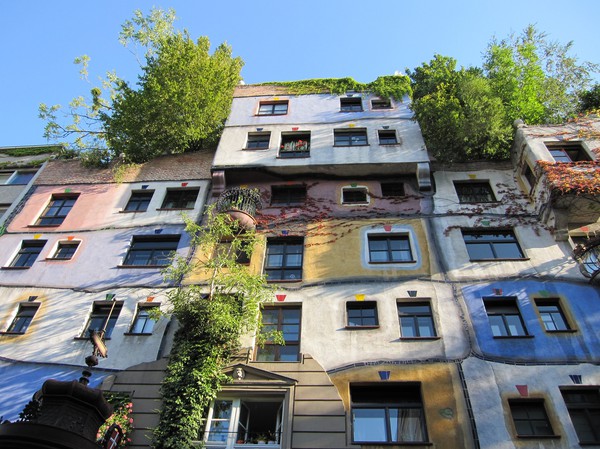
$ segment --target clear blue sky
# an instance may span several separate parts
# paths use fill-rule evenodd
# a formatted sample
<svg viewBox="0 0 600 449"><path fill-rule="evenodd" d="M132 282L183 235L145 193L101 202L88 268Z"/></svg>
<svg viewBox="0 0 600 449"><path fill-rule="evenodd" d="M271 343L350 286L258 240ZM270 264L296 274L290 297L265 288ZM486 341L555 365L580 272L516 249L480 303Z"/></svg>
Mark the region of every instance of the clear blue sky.
<svg viewBox="0 0 600 449"><path fill-rule="evenodd" d="M564 43L574 41L574 53L582 61L600 62L598 23L600 19L600 0L573 0L569 2L550 0L475 0L461 1L435 0L427 1L379 0L362 1L314 0L165 0L154 3L140 0L18 0L6 0L0 4L0 54L2 65L0 72L0 146L45 144L43 137L43 122L36 116L39 103L66 105L75 96L88 94L90 86L80 79L73 58L86 53L90 58L90 81L96 85L98 77L111 69L127 80L135 81L138 72L136 59L118 43L119 26L138 9L147 12L153 5L164 9L174 8L178 16L177 27L188 29L194 38L206 34L214 45L227 41L246 64L242 72L245 83L350 76L361 82L370 82L378 76L415 68L438 53L456 58L461 66L482 65L482 54L493 35L502 38L533 23L551 39Z"/></svg>

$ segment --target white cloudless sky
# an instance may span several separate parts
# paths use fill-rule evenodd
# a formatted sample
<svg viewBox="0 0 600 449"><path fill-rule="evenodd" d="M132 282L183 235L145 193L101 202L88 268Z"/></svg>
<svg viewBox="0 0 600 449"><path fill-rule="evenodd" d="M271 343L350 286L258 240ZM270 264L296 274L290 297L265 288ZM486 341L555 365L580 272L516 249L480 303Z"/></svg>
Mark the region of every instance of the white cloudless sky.
<svg viewBox="0 0 600 449"><path fill-rule="evenodd" d="M246 83L350 76L361 82L370 82L379 76L414 68L431 60L436 53L456 58L460 66L481 66L483 53L492 37L502 38L521 31L530 23L546 33L550 39L561 43L574 42L572 53L582 61L600 62L598 25L600 21L600 0L573 0L569 2L553 0L454 0L407 1L401 0L209 0L177 0L152 2L139 0L7 0L0 3L0 146L34 145L47 143L43 137L44 122L37 116L39 103L67 105L74 96L87 95L91 86L99 84L98 78L111 70L130 82L135 82L139 67L134 56L117 42L121 26L138 9L148 13L152 6L164 9L173 8L177 15L176 28L187 28L192 37L208 36L214 46L226 41L245 62L242 75ZM89 83L81 80L73 58L85 54L91 57Z"/></svg>

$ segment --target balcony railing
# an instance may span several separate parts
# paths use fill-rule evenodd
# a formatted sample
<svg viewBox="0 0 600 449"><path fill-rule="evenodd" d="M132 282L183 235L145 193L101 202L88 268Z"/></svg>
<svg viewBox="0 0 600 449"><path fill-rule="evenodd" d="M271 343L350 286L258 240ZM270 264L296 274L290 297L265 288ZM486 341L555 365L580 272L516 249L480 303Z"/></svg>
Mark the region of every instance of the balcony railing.
<svg viewBox="0 0 600 449"><path fill-rule="evenodd" d="M579 269L584 276L590 279L590 283L600 283L600 238L595 238L582 245L578 245L573 252L573 256L579 264Z"/></svg>
<svg viewBox="0 0 600 449"><path fill-rule="evenodd" d="M254 228L256 224L255 217L257 209L261 209L261 200L260 193L257 189L237 188L231 188L222 193L217 201L216 208L218 212L228 214L244 228Z"/></svg>
<svg viewBox="0 0 600 449"><path fill-rule="evenodd" d="M295 157L305 157L309 156L310 152L310 142L306 140L300 140L296 141L293 141L282 143L279 153L280 157L294 158Z"/></svg>

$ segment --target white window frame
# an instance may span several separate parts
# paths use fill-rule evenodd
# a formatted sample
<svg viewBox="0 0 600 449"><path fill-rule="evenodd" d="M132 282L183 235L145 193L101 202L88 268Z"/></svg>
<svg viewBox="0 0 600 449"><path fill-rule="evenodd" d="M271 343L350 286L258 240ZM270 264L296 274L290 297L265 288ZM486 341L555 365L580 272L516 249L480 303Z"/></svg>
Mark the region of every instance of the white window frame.
<svg viewBox="0 0 600 449"><path fill-rule="evenodd" d="M369 188L364 185L356 185L354 186L348 185L341 187L340 194L340 203L342 206L351 207L369 206L371 203L371 198L369 192ZM344 202L344 190L365 190L366 202Z"/></svg>
<svg viewBox="0 0 600 449"><path fill-rule="evenodd" d="M363 268L370 270L387 270L391 269L404 270L416 270L421 268L422 262L422 258L419 247L417 236L412 226L397 224L392 225L367 227L361 229L361 263ZM409 241L411 252L413 258L413 262L401 262L379 263L375 264L370 262L369 243L369 235L407 235Z"/></svg>

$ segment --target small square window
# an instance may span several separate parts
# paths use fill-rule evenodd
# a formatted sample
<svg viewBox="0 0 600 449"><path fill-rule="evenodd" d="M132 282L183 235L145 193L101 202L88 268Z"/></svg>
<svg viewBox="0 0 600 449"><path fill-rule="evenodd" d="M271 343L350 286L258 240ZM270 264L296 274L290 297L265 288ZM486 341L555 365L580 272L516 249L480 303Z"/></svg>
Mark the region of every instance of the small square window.
<svg viewBox="0 0 600 449"><path fill-rule="evenodd" d="M268 281L298 281L302 280L303 251L304 245L303 238L299 237L288 237L286 238L276 238L268 239L267 244L265 267L265 271Z"/></svg>
<svg viewBox="0 0 600 449"><path fill-rule="evenodd" d="M397 304L400 326L401 334L402 338L429 338L436 337L436 333L431 306L428 302L400 302Z"/></svg>
<svg viewBox="0 0 600 449"><path fill-rule="evenodd" d="M365 129L356 129L352 130L334 130L334 146L363 146L368 145L367 137L367 133Z"/></svg>
<svg viewBox="0 0 600 449"><path fill-rule="evenodd" d="M143 304L138 304L137 311L134 320L130 329L130 333L135 334L151 334L154 326L156 322L151 316L151 310L160 306L157 304L148 305L145 303Z"/></svg>
<svg viewBox="0 0 600 449"><path fill-rule="evenodd" d="M596 387L586 388L561 388L561 392L577 435L579 439L579 444L600 444L600 389Z"/></svg>
<svg viewBox="0 0 600 449"><path fill-rule="evenodd" d="M295 132L293 133L282 133L281 138L281 142L279 152L279 158L287 158L310 157L310 150L311 132Z"/></svg>
<svg viewBox="0 0 600 449"><path fill-rule="evenodd" d="M484 304L485 308L491 328L492 333L494 337L522 337L528 335L525 328L517 303L516 298L495 298L484 298Z"/></svg>
<svg viewBox="0 0 600 449"><path fill-rule="evenodd" d="M580 142L546 142L545 145L556 162L564 162L568 163L582 161L588 161L592 160L585 150Z"/></svg>
<svg viewBox="0 0 600 449"><path fill-rule="evenodd" d="M378 130L379 141L380 145L394 145L398 144L398 142L395 130Z"/></svg>
<svg viewBox="0 0 600 449"><path fill-rule="evenodd" d="M529 400L517 399L519 400L509 400L509 405L516 432L518 436L533 437L541 437L554 436L554 434L544 406L544 401L535 399Z"/></svg>
<svg viewBox="0 0 600 449"><path fill-rule="evenodd" d="M368 237L369 263L375 264L388 263L401 263L414 262L410 242L409 236L405 234L388 234L384 235L370 234Z"/></svg>
<svg viewBox="0 0 600 449"><path fill-rule="evenodd" d="M270 132L260 132L255 133L248 133L247 141L245 149L268 149L270 142Z"/></svg>
<svg viewBox="0 0 600 449"><path fill-rule="evenodd" d="M147 209L153 196L154 192L153 190L141 190L139 191L132 191L131 195L127 204L124 210L127 212L145 212Z"/></svg>
<svg viewBox="0 0 600 449"><path fill-rule="evenodd" d="M300 205L304 203L306 199L306 186L302 185L286 185L282 186L271 186L271 204L274 205L281 206Z"/></svg>
<svg viewBox="0 0 600 449"><path fill-rule="evenodd" d="M487 231L479 230L475 231L471 230L462 230L464 241L471 261L500 260L512 260L525 259L525 256L512 230L491 230Z"/></svg>
<svg viewBox="0 0 600 449"><path fill-rule="evenodd" d="M105 301L94 303L92 311L81 336L83 338L87 338L91 336L92 332L98 333L103 332L103 338L110 338L123 305L123 302Z"/></svg>
<svg viewBox="0 0 600 449"><path fill-rule="evenodd" d="M386 182L381 184L381 192L383 198L387 198L404 197L405 195L404 183L398 182Z"/></svg>
<svg viewBox="0 0 600 449"><path fill-rule="evenodd" d="M356 188L352 187L343 187L342 190L342 204L351 204L364 205L369 204L369 199L368 192L367 188L361 187Z"/></svg>
<svg viewBox="0 0 600 449"><path fill-rule="evenodd" d="M80 242L76 241L62 241L58 243L55 253L52 255L51 259L62 260L68 260L72 258L76 251L78 247Z"/></svg>
<svg viewBox="0 0 600 449"><path fill-rule="evenodd" d="M266 333L276 331L281 333L285 342L283 346L274 342L267 336L267 340L263 346L256 349L256 361L274 361L291 362L298 361L299 357L299 351L301 324L301 307L265 307L262 312L262 325L261 332Z"/></svg>
<svg viewBox="0 0 600 449"><path fill-rule="evenodd" d="M161 209L193 209L195 205L199 192L199 188L176 188L172 189L168 189L164 200Z"/></svg>
<svg viewBox="0 0 600 449"><path fill-rule="evenodd" d="M52 195L50 202L35 224L38 226L58 226L63 223L64 220L74 205L79 195Z"/></svg>
<svg viewBox="0 0 600 449"><path fill-rule="evenodd" d="M39 307L40 303L33 303L29 302L20 304L16 315L7 330L7 334L8 333L22 334L26 332L36 313Z"/></svg>
<svg viewBox="0 0 600 449"><path fill-rule="evenodd" d="M460 203L482 203L495 202L496 200L492 189L488 181L457 181L453 183Z"/></svg>
<svg viewBox="0 0 600 449"><path fill-rule="evenodd" d="M523 177L526 179L530 186L530 189L534 187L536 183L536 177L533 171L530 166L526 163L525 162L522 172Z"/></svg>
<svg viewBox="0 0 600 449"><path fill-rule="evenodd" d="M390 100L391 99L372 99L371 102L371 107L373 110L388 109L392 109L392 104Z"/></svg>
<svg viewBox="0 0 600 449"><path fill-rule="evenodd" d="M558 298L539 298L534 300L544 328L547 332L554 332L567 331L571 330L564 314L561 308L560 303Z"/></svg>
<svg viewBox="0 0 600 449"><path fill-rule="evenodd" d="M288 112L288 101L287 100L283 101L276 101L260 102L258 111L257 115L286 115Z"/></svg>
<svg viewBox="0 0 600 449"><path fill-rule="evenodd" d="M27 268L31 267L41 252L43 248L47 241L45 240L25 240L22 241L20 250L10 264L9 267L14 268Z"/></svg>
<svg viewBox="0 0 600 449"><path fill-rule="evenodd" d="M362 105L362 101L361 97L344 97L340 99L340 112L359 112L363 110Z"/></svg>
<svg viewBox="0 0 600 449"><path fill-rule="evenodd" d="M123 262L123 266L165 266L170 264L173 254L177 249L180 238L179 235L163 235L159 236L134 236L132 240L130 248Z"/></svg>
<svg viewBox="0 0 600 449"><path fill-rule="evenodd" d="M355 328L358 327L374 327L378 326L378 319L376 301L354 301L346 303L347 321L347 327Z"/></svg>

